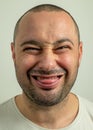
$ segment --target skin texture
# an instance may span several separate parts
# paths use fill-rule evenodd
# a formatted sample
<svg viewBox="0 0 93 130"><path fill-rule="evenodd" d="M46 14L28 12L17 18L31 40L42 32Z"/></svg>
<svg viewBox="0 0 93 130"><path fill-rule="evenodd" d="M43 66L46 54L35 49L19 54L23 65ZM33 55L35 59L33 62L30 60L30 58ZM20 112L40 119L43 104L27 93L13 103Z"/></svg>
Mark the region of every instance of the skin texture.
<svg viewBox="0 0 93 130"><path fill-rule="evenodd" d="M50 12L44 11L40 11L42 12L29 13L24 16L21 21L19 25L18 32L15 41L15 45L13 42L11 45L12 55L15 67L17 79L23 91L23 92L20 96L16 97L16 103L21 112L29 119L38 124L44 127L51 128L60 128L66 126L71 123L74 119L78 111L78 101L75 95L71 94L70 91L76 79L81 59L82 53L82 42L78 43L78 39L77 34L74 23L67 13L63 11L58 12L54 11ZM67 109L71 107L73 105L72 109ZM36 118L34 117L34 113L36 114ZM64 116L59 116L62 115Z"/></svg>

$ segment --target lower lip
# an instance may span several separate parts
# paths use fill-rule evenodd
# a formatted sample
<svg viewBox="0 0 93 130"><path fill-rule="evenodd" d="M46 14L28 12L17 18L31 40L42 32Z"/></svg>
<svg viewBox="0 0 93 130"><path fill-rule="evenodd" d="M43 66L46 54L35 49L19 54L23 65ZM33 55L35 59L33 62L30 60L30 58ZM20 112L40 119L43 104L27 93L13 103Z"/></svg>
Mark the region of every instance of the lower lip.
<svg viewBox="0 0 93 130"><path fill-rule="evenodd" d="M55 80L52 79L39 82L41 81L37 80L34 80L36 79L32 78L32 81L34 85L42 89L48 89L46 90L51 89L53 89L57 87L59 82L60 82L60 78L56 78Z"/></svg>

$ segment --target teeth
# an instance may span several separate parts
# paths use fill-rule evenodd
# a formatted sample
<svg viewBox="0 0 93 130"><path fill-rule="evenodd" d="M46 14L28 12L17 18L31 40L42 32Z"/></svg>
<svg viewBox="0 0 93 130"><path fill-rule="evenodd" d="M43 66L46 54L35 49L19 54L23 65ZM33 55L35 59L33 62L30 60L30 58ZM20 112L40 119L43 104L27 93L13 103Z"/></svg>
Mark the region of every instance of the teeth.
<svg viewBox="0 0 93 130"><path fill-rule="evenodd" d="M57 76L53 76L49 77L39 76L33 76L34 79L39 80L54 80L59 78L63 76L61 75Z"/></svg>
<svg viewBox="0 0 93 130"><path fill-rule="evenodd" d="M37 77L38 80L44 80L53 79L57 79L56 75L55 77Z"/></svg>

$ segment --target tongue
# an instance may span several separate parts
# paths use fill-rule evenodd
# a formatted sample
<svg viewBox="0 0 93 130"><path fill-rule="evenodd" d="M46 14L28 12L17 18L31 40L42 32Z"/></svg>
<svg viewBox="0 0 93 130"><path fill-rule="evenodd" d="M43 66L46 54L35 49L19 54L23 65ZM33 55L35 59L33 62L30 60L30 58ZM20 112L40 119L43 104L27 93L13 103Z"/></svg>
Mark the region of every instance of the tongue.
<svg viewBox="0 0 93 130"><path fill-rule="evenodd" d="M54 77L37 77L37 80L42 83L45 84L50 84L54 82L57 82L55 81L59 78L56 76Z"/></svg>

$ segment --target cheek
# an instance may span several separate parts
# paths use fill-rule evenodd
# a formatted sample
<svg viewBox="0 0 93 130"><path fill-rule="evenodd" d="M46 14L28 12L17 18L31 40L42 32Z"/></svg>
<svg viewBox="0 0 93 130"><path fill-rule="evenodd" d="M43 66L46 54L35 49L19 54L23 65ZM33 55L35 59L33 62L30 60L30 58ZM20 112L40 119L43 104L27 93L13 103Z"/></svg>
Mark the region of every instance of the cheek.
<svg viewBox="0 0 93 130"><path fill-rule="evenodd" d="M60 66L63 67L68 70L72 70L76 67L77 67L79 63L78 56L69 54L64 54L66 55L60 56L59 61Z"/></svg>
<svg viewBox="0 0 93 130"><path fill-rule="evenodd" d="M16 63L19 68L24 71L28 71L27 70L34 67L36 63L36 58L31 56L25 56L27 55L19 57L16 59Z"/></svg>

